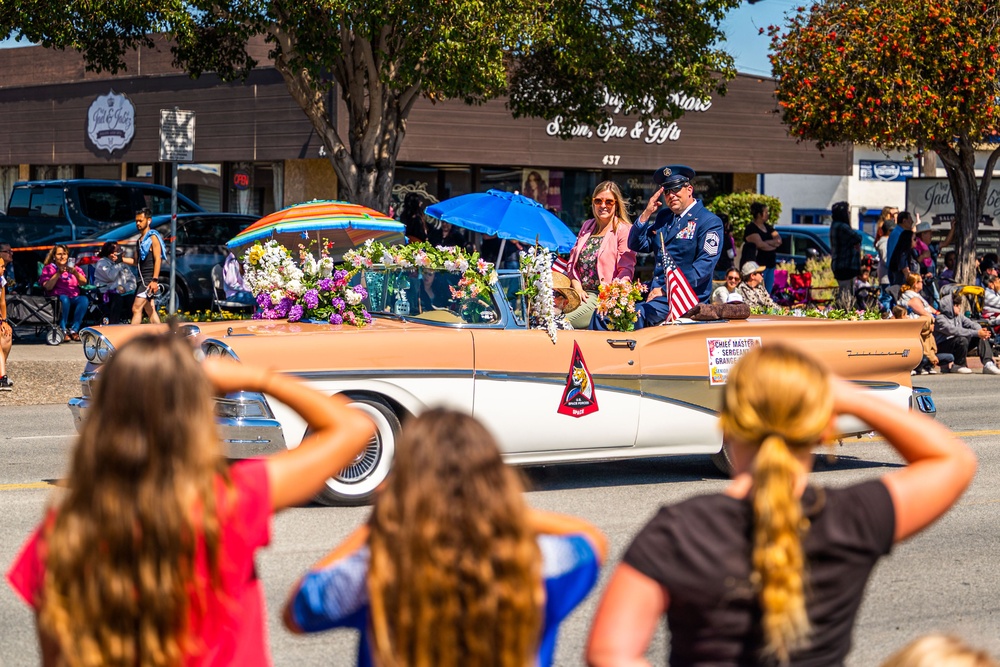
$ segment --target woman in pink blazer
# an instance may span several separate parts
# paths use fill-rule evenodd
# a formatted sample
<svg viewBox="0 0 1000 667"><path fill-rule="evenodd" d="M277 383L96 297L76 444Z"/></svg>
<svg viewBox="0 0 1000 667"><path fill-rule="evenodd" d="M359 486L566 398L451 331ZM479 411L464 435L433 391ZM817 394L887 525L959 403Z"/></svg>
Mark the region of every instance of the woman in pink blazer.
<svg viewBox="0 0 1000 667"><path fill-rule="evenodd" d="M593 218L584 222L568 261L568 269L572 286L581 296L581 305L566 315L567 319L574 329L588 329L596 307L599 287L617 278L632 278L636 259L635 252L628 249L628 238L631 225L625 201L617 184L612 181L604 181L595 188L592 202Z"/></svg>

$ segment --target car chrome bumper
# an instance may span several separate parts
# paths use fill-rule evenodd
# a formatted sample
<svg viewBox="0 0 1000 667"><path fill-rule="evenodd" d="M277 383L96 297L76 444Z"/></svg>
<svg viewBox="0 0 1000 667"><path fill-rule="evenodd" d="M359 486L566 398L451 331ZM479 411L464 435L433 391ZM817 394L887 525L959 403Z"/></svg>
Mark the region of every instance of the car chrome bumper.
<svg viewBox="0 0 1000 667"><path fill-rule="evenodd" d="M240 392L216 400L216 422L220 437L226 447L226 455L230 458L242 459L256 457L282 451L286 448L283 430L279 421L275 419L263 395L249 392ZM67 402L78 432L90 408L90 397L76 397Z"/></svg>
<svg viewBox="0 0 1000 667"><path fill-rule="evenodd" d="M936 407L933 399L931 390L923 387L913 387L910 404L911 409L915 410L932 417L936 417Z"/></svg>

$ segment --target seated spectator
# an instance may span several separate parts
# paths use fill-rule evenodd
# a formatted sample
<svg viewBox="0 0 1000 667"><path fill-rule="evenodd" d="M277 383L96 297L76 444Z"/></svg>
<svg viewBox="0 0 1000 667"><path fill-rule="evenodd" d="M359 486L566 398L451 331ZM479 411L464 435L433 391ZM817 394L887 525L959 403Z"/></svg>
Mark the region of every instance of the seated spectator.
<svg viewBox="0 0 1000 667"><path fill-rule="evenodd" d="M995 321L1000 315L1000 276L988 274L984 277L983 284L984 289L983 318Z"/></svg>
<svg viewBox="0 0 1000 667"><path fill-rule="evenodd" d="M720 420L728 460L732 462L733 480L723 492L695 497L661 509L632 542L608 584L594 620L586 653L590 666L643 664L643 657L664 614L670 633L670 664L733 667L740 665L842 665L851 645L851 633L868 578L879 559L899 543L933 523L956 502L975 475L976 456L940 422L877 397L871 392L834 377L820 362L787 345L773 343L751 349L733 366L723 390ZM835 417L854 416L880 432L908 464L905 468L845 488L822 487L810 478L814 448L835 438Z"/></svg>
<svg viewBox="0 0 1000 667"><path fill-rule="evenodd" d="M554 306L556 311L556 328L561 329L574 329L567 316L581 306L581 300L577 291L572 287L570 278L565 274L553 270L552 273Z"/></svg>
<svg viewBox="0 0 1000 667"><path fill-rule="evenodd" d="M6 287L7 281L5 273L7 262L4 256L0 253L0 391L11 391L14 387L8 376L7 369L7 361L12 346L13 330L7 318Z"/></svg>
<svg viewBox="0 0 1000 667"><path fill-rule="evenodd" d="M776 308L776 305L763 285L765 268L759 265L754 261L749 261L743 264L741 271L743 280L737 288L745 303L751 308L769 309Z"/></svg>
<svg viewBox="0 0 1000 667"><path fill-rule="evenodd" d="M46 256L39 281L47 296L56 296L60 304L60 318L59 325L68 340L80 341L78 333L89 305L87 297L81 293L80 286L88 283L85 273L75 265L75 260L71 260L67 246L63 245L55 245Z"/></svg>
<svg viewBox="0 0 1000 667"><path fill-rule="evenodd" d="M725 283L716 288L712 293L710 297L710 303L718 304L727 302L730 294L736 292L741 282L740 273L736 268L729 268L725 274Z"/></svg>
<svg viewBox="0 0 1000 667"><path fill-rule="evenodd" d="M861 310L878 307L877 297L879 293L878 285L873 283L871 279L871 267L862 265L858 277L854 279L853 288L856 309Z"/></svg>
<svg viewBox="0 0 1000 667"><path fill-rule="evenodd" d="M1000 370L994 361L990 331L967 317L964 313L964 296L958 292L953 292L942 297L941 302L941 309L935 320L935 338L939 352L954 355L955 362L950 372L966 374L973 372L966 365L967 355L972 345L976 344L978 354L983 364L983 374L1000 375Z"/></svg>
<svg viewBox="0 0 1000 667"><path fill-rule="evenodd" d="M137 282L134 274L128 266L120 261L121 255L121 249L115 241L108 241L103 245L98 254L99 259L94 269L94 284L97 288L103 301L107 304L107 319L109 324L116 324L121 323L123 314L126 310L126 302L136 290Z"/></svg>
<svg viewBox="0 0 1000 667"><path fill-rule="evenodd" d="M240 263L231 251L224 260L223 269L223 285L227 301L252 305L256 303L253 294L247 287L243 278L242 267Z"/></svg>
<svg viewBox="0 0 1000 667"><path fill-rule="evenodd" d="M591 524L573 517L531 509L525 504L520 476L503 462L495 441L480 423L468 416L439 407L407 422L397 443L393 470L376 499L368 522L313 567L294 588L285 609L285 626L297 633L347 627L361 631L357 665L474 665L551 666L559 624L593 587L606 552L605 537Z"/></svg>
<svg viewBox="0 0 1000 667"><path fill-rule="evenodd" d="M942 269L938 277L939 287L939 291L942 295L949 292L954 289L955 281L956 256L955 251L947 251L944 256L944 269Z"/></svg>
<svg viewBox="0 0 1000 667"><path fill-rule="evenodd" d="M173 330L163 334L143 334L125 344L104 364L73 454L67 483L6 574L16 593L36 610L38 636L47 665L270 665L263 591L253 563L256 550L269 543L273 513L308 501L334 475L362 452L373 433L372 421L341 398L322 395L289 376L222 359L209 359L199 366L189 342ZM228 465L214 425L213 396L238 391L265 392L300 415L307 425L307 435L297 447L266 458L247 459Z"/></svg>
<svg viewBox="0 0 1000 667"><path fill-rule="evenodd" d="M881 667L1000 667L1000 663L984 650L970 647L957 637L939 634L931 634L916 639L882 663Z"/></svg>

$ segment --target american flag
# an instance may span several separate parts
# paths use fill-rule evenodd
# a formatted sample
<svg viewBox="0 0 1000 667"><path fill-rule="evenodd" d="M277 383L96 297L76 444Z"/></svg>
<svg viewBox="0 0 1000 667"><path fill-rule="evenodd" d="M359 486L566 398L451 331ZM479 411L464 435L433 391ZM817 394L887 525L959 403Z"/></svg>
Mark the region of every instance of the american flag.
<svg viewBox="0 0 1000 667"><path fill-rule="evenodd" d="M555 271L563 274L568 276L568 264L565 260L558 256L555 256L553 261L552 268Z"/></svg>
<svg viewBox="0 0 1000 667"><path fill-rule="evenodd" d="M669 310L667 317L668 323L682 316L698 304L698 300L686 278L669 255L664 249L663 259L666 282L668 290Z"/></svg>

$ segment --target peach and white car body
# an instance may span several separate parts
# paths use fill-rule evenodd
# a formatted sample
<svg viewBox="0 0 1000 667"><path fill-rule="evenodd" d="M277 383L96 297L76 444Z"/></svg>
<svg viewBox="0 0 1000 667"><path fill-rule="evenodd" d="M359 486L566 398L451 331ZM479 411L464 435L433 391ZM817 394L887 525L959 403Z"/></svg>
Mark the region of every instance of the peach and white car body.
<svg viewBox="0 0 1000 667"><path fill-rule="evenodd" d="M896 404L934 412L928 392L911 388L910 371L920 358L919 322L912 320L850 322L794 317L752 317L747 320L674 324L630 332L560 330L555 344L543 330L519 327L505 295L499 289L495 297L503 315L491 324L471 325L404 317L378 317L364 329L331 325L248 320L184 325L208 354L223 354L300 377L319 391L350 395L377 421L382 439L354 474L332 483L326 502L359 502L369 497L391 467L392 449L400 421L434 406L448 406L476 416L495 434L509 463L536 464L688 454L715 454L721 451L722 438L717 418L722 386L713 382L708 340L792 344L824 360L837 374L866 386L874 394ZM219 401L220 432L232 457L245 457L298 445L307 426L295 413L269 396L235 395ZM91 345L100 344L113 351L146 327L118 326L86 330ZM574 380L572 364L584 367L589 392L586 411L563 407ZM84 395L69 402L78 421L83 419L89 404L89 385L99 375L100 359L95 357L82 376ZM871 429L854 419L839 423L843 435L859 435Z"/></svg>

